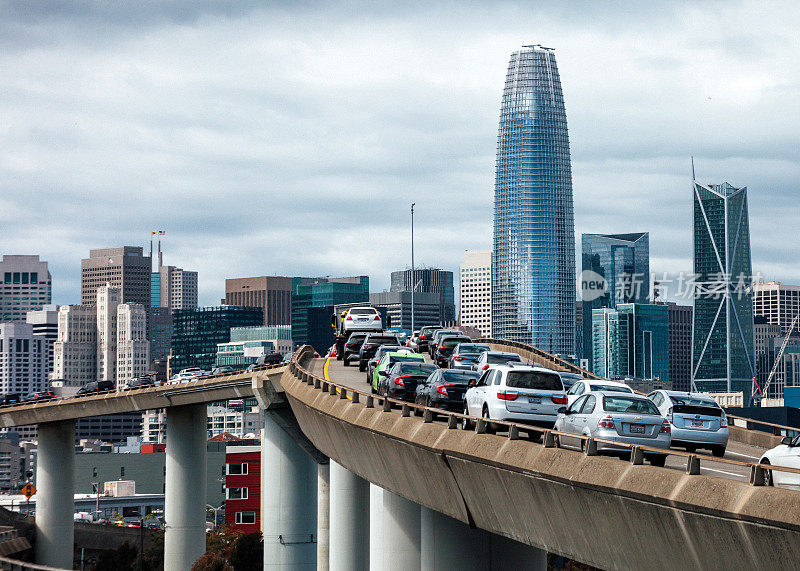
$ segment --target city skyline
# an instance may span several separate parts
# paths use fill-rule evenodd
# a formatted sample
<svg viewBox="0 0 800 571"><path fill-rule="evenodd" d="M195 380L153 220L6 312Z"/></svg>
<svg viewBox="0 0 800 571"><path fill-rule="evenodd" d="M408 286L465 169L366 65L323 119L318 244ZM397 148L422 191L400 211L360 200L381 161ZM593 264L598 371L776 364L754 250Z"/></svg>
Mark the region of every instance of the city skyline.
<svg viewBox="0 0 800 571"><path fill-rule="evenodd" d="M797 63L797 8L789 3L770 14L753 3L726 4L725 9L682 4L629 10L588 5L550 6L537 12L521 4L459 10L415 5L358 12L353 4L335 3L320 7L226 8L175 4L136 14L125 6L43 9L12 3L1 25L8 48L1 57L10 77L0 101L8 127L0 136L9 152L0 167L5 186L3 224L8 230L4 253L37 254L51 265L54 303L76 303L80 260L93 247L129 244L145 246L153 228L163 228L170 261L200 273L200 305L216 304L224 278L239 275L350 275L363 273L368 260L378 260L371 272L375 291L388 289L390 272L407 264L407 203L417 201L417 257L428 265L455 271L466 249L488 249L498 94L508 53L523 43L540 42L556 48L570 117L576 234L627 232L632 216L652 236L651 269L676 273L691 269L691 206L684 198L691 154L706 181L724 180L750 188L754 268L770 280L800 283L790 246L783 243L772 219L791 220L798 161L787 149L796 148ZM366 200L380 216L351 226L347 208ZM30 232L33 220L48 220L46 232ZM725 30L747 29L733 41ZM363 234L382 238L364 246ZM302 117L311 108L314 120Z"/></svg>

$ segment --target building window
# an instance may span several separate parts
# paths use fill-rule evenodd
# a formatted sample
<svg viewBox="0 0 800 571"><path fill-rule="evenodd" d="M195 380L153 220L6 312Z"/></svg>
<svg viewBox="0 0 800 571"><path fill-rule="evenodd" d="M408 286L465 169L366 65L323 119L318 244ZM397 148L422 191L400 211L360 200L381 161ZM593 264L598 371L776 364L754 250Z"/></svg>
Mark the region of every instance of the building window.
<svg viewBox="0 0 800 571"><path fill-rule="evenodd" d="M248 488L227 488L226 493L226 499L248 499Z"/></svg>
<svg viewBox="0 0 800 571"><path fill-rule="evenodd" d="M98 472L97 467L93 467L92 472L92 477L95 478L98 476Z"/></svg>
<svg viewBox="0 0 800 571"><path fill-rule="evenodd" d="M248 463L228 463L227 466L227 475L248 475Z"/></svg>
<svg viewBox="0 0 800 571"><path fill-rule="evenodd" d="M255 524L255 511L250 511L248 512L236 512L235 517L235 524Z"/></svg>
<svg viewBox="0 0 800 571"><path fill-rule="evenodd" d="M123 466L121 467L120 468L120 478L124 478L125 476L125 467Z"/></svg>

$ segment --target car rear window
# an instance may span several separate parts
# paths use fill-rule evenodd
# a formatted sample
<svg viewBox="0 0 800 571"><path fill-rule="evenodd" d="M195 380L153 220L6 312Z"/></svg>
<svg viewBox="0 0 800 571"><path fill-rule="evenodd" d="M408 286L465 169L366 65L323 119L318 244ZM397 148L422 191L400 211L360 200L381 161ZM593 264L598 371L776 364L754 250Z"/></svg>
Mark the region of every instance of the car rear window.
<svg viewBox="0 0 800 571"><path fill-rule="evenodd" d="M456 339L458 338L454 339L444 339L441 344L445 346L446 347L452 347L456 345L460 344L464 342L462 339Z"/></svg>
<svg viewBox="0 0 800 571"><path fill-rule="evenodd" d="M693 406L708 407L719 408L716 402L710 399L695 397L688 397L674 396L670 395L671 401L676 405Z"/></svg>
<svg viewBox="0 0 800 571"><path fill-rule="evenodd" d="M563 391L563 386L560 377L556 374L547 373L535 371L509 371L507 375L506 385L509 387L529 389Z"/></svg>
<svg viewBox="0 0 800 571"><path fill-rule="evenodd" d="M620 387L612 385L594 384L590 385L592 391L620 392L623 393L634 393L630 387Z"/></svg>
<svg viewBox="0 0 800 571"><path fill-rule="evenodd" d="M354 308L349 311L349 314L356 315L374 315L378 312L376 310L367 308Z"/></svg>
<svg viewBox="0 0 800 571"><path fill-rule="evenodd" d="M368 340L369 342L380 343L390 343L397 344L398 342L397 338L392 336L370 336Z"/></svg>
<svg viewBox="0 0 800 571"><path fill-rule="evenodd" d="M462 371L446 370L442 372L442 379L447 382L462 384L467 384L471 380L477 380L479 373L470 371Z"/></svg>
<svg viewBox="0 0 800 571"><path fill-rule="evenodd" d="M603 396L604 410L608 412L632 413L656 415L660 415L659 411L651 401L647 399L623 396Z"/></svg>
<svg viewBox="0 0 800 571"><path fill-rule="evenodd" d="M401 370L402 374L419 375L428 375L437 369L435 366L426 364L417 364L411 363L405 364L405 363L401 365Z"/></svg>
<svg viewBox="0 0 800 571"><path fill-rule="evenodd" d="M478 345L474 344L462 343L460 349L459 347L459 352L463 354L467 353L470 354L479 354L488 351L490 347L483 345Z"/></svg>
<svg viewBox="0 0 800 571"><path fill-rule="evenodd" d="M393 356L389 357L389 366L397 363L406 362L419 362L423 360L421 356L415 356L411 354L407 356Z"/></svg>
<svg viewBox="0 0 800 571"><path fill-rule="evenodd" d="M487 362L490 364L502 364L514 361L515 362L521 362L522 360L519 355L501 355L489 354L487 357Z"/></svg>

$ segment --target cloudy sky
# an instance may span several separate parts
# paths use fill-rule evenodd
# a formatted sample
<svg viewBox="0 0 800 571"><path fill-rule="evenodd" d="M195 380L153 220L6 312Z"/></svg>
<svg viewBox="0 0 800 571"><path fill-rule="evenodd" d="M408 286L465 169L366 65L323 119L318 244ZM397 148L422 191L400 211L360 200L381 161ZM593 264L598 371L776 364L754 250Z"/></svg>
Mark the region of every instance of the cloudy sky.
<svg viewBox="0 0 800 571"><path fill-rule="evenodd" d="M226 277L257 275L370 275L373 292L388 288L389 272L409 264L409 202L416 201L416 262L456 270L465 249L490 249L495 144L501 92L509 54L523 44L539 43L556 48L567 108L573 163L576 233L650 231L653 272L691 270L691 219L690 156L694 155L698 179L749 187L754 269L768 278L800 283L797 236L800 169L800 9L797 4L772 2L631 3L438 3L202 2L0 2L0 221L0 254L37 253L50 263L56 303L78 303L80 259L93 247L148 244L151 229L164 229L165 262L199 271L201 304L219 303Z"/></svg>

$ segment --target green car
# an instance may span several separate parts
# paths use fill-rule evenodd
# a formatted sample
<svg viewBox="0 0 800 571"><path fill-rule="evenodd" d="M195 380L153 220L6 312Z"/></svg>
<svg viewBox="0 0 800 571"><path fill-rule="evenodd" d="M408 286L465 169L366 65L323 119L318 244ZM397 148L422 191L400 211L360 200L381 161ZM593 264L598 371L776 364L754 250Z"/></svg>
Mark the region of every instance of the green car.
<svg viewBox="0 0 800 571"><path fill-rule="evenodd" d="M372 392L376 393L381 381L381 372L386 374L393 365L399 362L418 362L425 363L424 356L420 354L408 352L387 352L381 359L373 371L371 381Z"/></svg>

